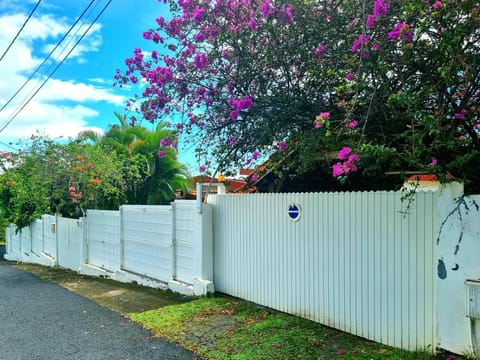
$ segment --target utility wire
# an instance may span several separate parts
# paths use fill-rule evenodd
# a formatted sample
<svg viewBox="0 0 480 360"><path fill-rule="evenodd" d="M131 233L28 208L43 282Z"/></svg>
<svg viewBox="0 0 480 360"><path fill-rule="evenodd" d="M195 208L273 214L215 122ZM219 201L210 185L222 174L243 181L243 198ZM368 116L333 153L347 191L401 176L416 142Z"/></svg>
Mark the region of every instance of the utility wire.
<svg viewBox="0 0 480 360"><path fill-rule="evenodd" d="M110 4L113 0L109 0L86 30L77 41L62 60L57 65L44 81L42 83L39 87L22 106L13 113L8 120L4 123L0 129L0 133L11 123L36 95L43 87L45 84L54 74L63 63L73 51L80 42L86 35L92 27L100 17Z"/></svg>
<svg viewBox="0 0 480 360"><path fill-rule="evenodd" d="M36 4L32 11L30 13L25 21L19 30L16 35L12 40L0 58L0 62L2 60L18 37L24 28L27 23L31 18L33 14L36 10L40 4L42 0L39 0Z"/></svg>
<svg viewBox="0 0 480 360"><path fill-rule="evenodd" d="M35 70L30 76L23 84L8 100L0 109L0 112L4 110L9 104L19 93L32 79L36 75L40 69L52 55L56 50L69 34L76 25L85 14L91 6L95 0L91 0L89 4L69 29L67 32L59 41L42 62Z"/></svg>

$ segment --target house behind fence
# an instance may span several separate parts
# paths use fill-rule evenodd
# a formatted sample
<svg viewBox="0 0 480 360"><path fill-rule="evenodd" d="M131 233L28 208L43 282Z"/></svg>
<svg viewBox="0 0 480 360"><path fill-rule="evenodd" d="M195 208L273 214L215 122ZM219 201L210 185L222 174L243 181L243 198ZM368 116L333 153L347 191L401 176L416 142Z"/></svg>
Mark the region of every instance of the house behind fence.
<svg viewBox="0 0 480 360"><path fill-rule="evenodd" d="M461 185L453 184L435 192L418 192L407 200L402 200L403 192L374 192L287 194L211 195L201 207L193 201L177 201L168 206L122 206L119 211L88 210L86 219L75 220L45 215L30 226L16 233L13 227L7 229L7 259L61 266L86 274L101 274L122 281L131 281L190 294L204 295L215 290L328 325L381 343L411 350L439 347L457 353L472 353L478 350L480 328L480 195L464 196Z"/></svg>

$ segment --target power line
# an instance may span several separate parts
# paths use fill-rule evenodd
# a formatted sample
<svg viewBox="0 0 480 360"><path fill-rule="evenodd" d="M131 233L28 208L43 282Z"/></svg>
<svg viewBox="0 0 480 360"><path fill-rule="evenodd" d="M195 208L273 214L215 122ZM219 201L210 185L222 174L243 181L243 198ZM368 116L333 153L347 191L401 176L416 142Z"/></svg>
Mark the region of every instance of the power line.
<svg viewBox="0 0 480 360"><path fill-rule="evenodd" d="M19 93L32 79L36 75L40 69L52 55L56 50L69 34L76 25L85 14L94 2L96 0L92 0L89 4L81 14L76 20L65 34L45 58L42 62L35 70L30 76L23 84L8 100L0 109L0 112L4 110L9 104Z"/></svg>
<svg viewBox="0 0 480 360"><path fill-rule="evenodd" d="M0 129L0 133L11 123L28 104L36 95L43 87L46 83L54 74L63 63L73 51L90 30L92 27L108 7L113 0L109 0L105 5L100 12L74 45L65 56L61 61L41 84L37 90L26 100L22 106L13 113L8 120L4 123Z"/></svg>
<svg viewBox="0 0 480 360"><path fill-rule="evenodd" d="M30 13L25 21L19 30L16 35L12 40L0 58L0 62L4 57L9 50L20 34L24 28L25 26L31 18L33 14L36 10L40 4L42 0L39 0L36 4L32 11Z"/></svg>

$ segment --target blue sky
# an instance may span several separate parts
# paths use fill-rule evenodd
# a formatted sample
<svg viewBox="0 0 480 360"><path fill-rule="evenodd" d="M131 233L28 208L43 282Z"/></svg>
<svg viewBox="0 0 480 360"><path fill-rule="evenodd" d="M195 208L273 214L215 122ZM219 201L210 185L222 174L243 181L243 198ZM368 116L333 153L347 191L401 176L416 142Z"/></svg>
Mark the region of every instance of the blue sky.
<svg viewBox="0 0 480 360"><path fill-rule="evenodd" d="M148 50L149 43L143 39L142 32L155 26L155 18L161 16L168 17L168 6L156 0L113 0L100 18L63 64L33 99L5 129L0 132L0 150L12 150L4 144L15 144L20 139L25 139L38 132L53 138L62 137L75 137L81 130L92 129L99 132L105 131L109 125L118 122L112 113L115 111L123 112L125 102L136 90L112 87L115 68L124 69L124 59L132 55L135 46ZM6 55L0 62L0 107L4 105L41 63L88 5L91 0L42 0L37 9ZM96 0L89 9L85 23L79 22L65 42L71 41L69 46L60 45L50 60L41 67L40 72L0 114L0 128L11 119L12 115L28 95L37 88L46 74L58 64L55 59L62 59L79 37L105 5L108 0ZM4 52L36 4L39 0L10 0L0 2L0 56ZM180 151L180 159L193 167L193 162L191 154Z"/></svg>

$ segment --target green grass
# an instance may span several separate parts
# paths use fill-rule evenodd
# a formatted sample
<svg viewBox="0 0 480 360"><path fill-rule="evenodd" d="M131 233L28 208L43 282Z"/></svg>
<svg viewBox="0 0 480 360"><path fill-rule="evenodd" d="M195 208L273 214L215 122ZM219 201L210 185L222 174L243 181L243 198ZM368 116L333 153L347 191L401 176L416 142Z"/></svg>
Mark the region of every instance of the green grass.
<svg viewBox="0 0 480 360"><path fill-rule="evenodd" d="M237 299L222 297L200 298L184 304L166 307L141 313L130 314L131 319L140 323L158 336L168 339L192 350L198 355L207 359L233 359L237 360L270 359L367 359L378 360L383 359L414 360L448 359L446 354L431 355L427 352L411 352L389 347L367 340L297 317L267 310ZM462 358L451 356L450 360Z"/></svg>

